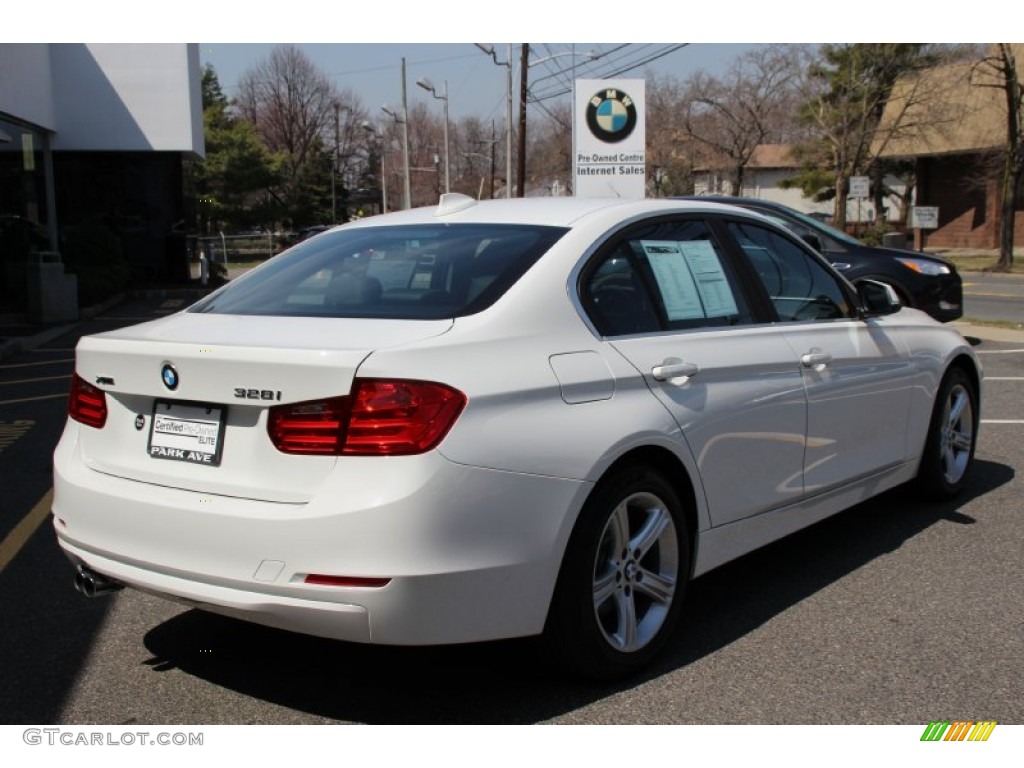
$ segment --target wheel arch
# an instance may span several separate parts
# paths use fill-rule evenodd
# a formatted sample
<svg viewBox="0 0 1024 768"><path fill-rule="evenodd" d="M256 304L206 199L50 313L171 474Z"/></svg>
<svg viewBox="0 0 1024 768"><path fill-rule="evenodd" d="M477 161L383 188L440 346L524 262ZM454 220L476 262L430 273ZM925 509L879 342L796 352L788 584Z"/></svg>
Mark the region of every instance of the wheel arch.
<svg viewBox="0 0 1024 768"><path fill-rule="evenodd" d="M974 389L975 394L980 403L982 378L978 367L974 360L966 353L961 352L957 356L953 358L947 366L943 376L948 375L949 371L955 368L959 368L963 370L969 378ZM976 415L976 419L980 419L980 412Z"/></svg>
<svg viewBox="0 0 1024 768"><path fill-rule="evenodd" d="M686 526L686 531L691 547L690 577L692 578L698 543L697 535L699 528L697 493L697 487L683 461L666 448L653 445L647 445L634 448L626 452L606 468L595 487L605 478L629 466L647 467L660 473L674 490L682 505Z"/></svg>
<svg viewBox="0 0 1024 768"><path fill-rule="evenodd" d="M700 511L697 505L699 489L682 459L668 447L646 444L628 450L608 465L587 494L580 513L573 522L561 558L554 590L549 601L543 630L544 644L552 659L585 679L610 680L632 672L649 662L668 641L678 623L686 584L693 577ZM687 563L676 572L678 580L664 623L640 647L620 653L614 649L606 634L600 641L602 620L595 615L594 591L594 557L600 550L601 531L608 522L601 495L615 499L627 488L632 493L642 484L652 483L656 474L661 495L671 491L682 523L677 529ZM593 500L599 505L587 511ZM589 589L589 598L582 597ZM587 586L579 581L585 577Z"/></svg>

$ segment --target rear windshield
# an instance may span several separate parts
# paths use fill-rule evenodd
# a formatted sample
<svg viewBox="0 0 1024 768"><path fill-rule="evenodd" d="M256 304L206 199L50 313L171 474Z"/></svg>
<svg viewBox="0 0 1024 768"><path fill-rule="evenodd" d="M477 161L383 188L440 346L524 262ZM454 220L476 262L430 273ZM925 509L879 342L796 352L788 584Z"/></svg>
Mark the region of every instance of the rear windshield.
<svg viewBox="0 0 1024 768"><path fill-rule="evenodd" d="M535 263L566 230L561 228L517 225L441 225L374 227L329 232L302 243L190 308L191 312L251 315L348 317L406 319L440 319L473 314L491 305Z"/></svg>

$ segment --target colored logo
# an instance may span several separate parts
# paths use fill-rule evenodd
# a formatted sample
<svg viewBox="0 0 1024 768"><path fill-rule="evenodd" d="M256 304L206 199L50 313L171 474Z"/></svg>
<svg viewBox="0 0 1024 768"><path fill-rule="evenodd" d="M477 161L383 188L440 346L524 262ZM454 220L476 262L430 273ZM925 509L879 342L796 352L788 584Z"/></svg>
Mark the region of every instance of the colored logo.
<svg viewBox="0 0 1024 768"><path fill-rule="evenodd" d="M627 138L635 129L637 121L637 114L634 102L626 93L617 89L605 89L592 96L587 105L586 116L588 128L595 137L607 143L617 143Z"/></svg>
<svg viewBox="0 0 1024 768"><path fill-rule="evenodd" d="M166 362L161 369L161 377L164 384L169 390L176 390L179 384L179 376L174 366Z"/></svg>
<svg viewBox="0 0 1024 768"><path fill-rule="evenodd" d="M997 724L995 721L930 721L921 737L920 741L987 741L992 732Z"/></svg>

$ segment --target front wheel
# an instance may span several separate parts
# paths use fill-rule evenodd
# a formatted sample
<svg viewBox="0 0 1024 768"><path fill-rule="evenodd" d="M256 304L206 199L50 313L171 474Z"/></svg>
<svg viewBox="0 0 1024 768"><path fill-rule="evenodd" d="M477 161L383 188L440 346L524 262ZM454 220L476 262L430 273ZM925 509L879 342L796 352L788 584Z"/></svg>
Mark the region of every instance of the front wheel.
<svg viewBox="0 0 1024 768"><path fill-rule="evenodd" d="M978 421L978 397L974 384L968 375L960 368L953 368L946 375L939 389L916 482L919 491L929 499L946 500L958 494L966 484L973 461Z"/></svg>
<svg viewBox="0 0 1024 768"><path fill-rule="evenodd" d="M678 619L685 585L690 571L690 548L681 506L674 489L656 472L640 467L628 467L607 477L596 486L581 514L564 558L545 633L563 664L586 677L612 679L633 672L648 663L663 647Z"/></svg>

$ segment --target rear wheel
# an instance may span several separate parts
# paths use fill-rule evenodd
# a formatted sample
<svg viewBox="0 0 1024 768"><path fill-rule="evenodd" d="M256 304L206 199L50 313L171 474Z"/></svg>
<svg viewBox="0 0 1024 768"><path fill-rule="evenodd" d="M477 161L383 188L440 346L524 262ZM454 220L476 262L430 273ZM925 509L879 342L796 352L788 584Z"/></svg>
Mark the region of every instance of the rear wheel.
<svg viewBox="0 0 1024 768"><path fill-rule="evenodd" d="M919 491L928 498L942 500L951 498L960 492L967 481L974 457L978 419L978 399L975 387L967 373L960 368L952 368L946 375L939 389L916 482Z"/></svg>
<svg viewBox="0 0 1024 768"><path fill-rule="evenodd" d="M584 507L565 555L545 634L562 662L576 672L591 678L610 679L631 673L648 663L664 646L678 620L685 585L690 571L690 548L681 506L674 490L659 473L640 467L631 467L616 472L600 482Z"/></svg>

